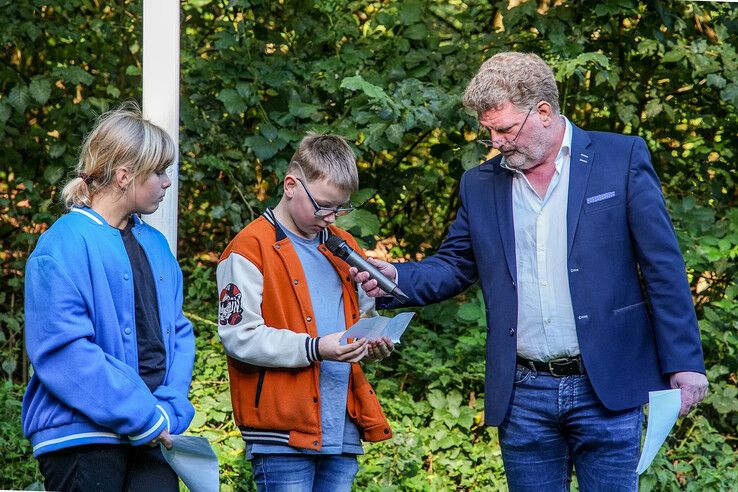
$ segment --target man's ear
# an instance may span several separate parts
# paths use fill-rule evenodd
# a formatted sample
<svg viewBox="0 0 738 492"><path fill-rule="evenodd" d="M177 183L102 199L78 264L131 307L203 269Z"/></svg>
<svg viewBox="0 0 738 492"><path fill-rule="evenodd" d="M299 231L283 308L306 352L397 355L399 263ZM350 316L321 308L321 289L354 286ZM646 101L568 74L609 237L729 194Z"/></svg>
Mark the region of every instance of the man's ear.
<svg viewBox="0 0 738 492"><path fill-rule="evenodd" d="M540 101L535 108L541 121L545 127L548 127L554 119L554 114L552 106L546 101Z"/></svg>

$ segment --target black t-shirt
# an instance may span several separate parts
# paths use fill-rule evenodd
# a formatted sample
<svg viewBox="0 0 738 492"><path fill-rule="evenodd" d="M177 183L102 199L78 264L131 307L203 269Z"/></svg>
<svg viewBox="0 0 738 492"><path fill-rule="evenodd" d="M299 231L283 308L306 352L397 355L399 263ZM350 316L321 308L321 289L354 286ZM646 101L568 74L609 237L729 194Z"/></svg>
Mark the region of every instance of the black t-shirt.
<svg viewBox="0 0 738 492"><path fill-rule="evenodd" d="M134 236L132 229L134 221L130 220L121 233L122 238L131 264L134 282L135 316L138 353L138 364L139 374L149 389L153 392L162 382L166 371L165 352L158 310L157 293L152 271L145 252Z"/></svg>

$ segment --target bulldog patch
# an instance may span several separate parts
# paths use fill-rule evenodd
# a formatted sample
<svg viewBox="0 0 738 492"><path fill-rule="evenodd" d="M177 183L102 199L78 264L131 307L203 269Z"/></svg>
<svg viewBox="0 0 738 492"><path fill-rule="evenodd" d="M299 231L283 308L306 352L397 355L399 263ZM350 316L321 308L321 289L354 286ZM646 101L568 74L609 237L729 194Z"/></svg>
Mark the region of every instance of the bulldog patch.
<svg viewBox="0 0 738 492"><path fill-rule="evenodd" d="M237 325L242 319L243 309L241 305L242 295L236 284L230 283L220 292L219 300L220 304L219 315L219 321L220 325Z"/></svg>

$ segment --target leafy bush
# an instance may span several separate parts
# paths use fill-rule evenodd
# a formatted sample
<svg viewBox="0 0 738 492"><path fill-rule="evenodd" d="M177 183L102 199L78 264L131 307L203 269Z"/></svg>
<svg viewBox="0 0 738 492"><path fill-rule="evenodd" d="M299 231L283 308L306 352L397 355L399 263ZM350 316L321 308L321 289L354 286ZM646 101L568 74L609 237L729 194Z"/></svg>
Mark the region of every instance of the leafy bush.
<svg viewBox="0 0 738 492"><path fill-rule="evenodd" d="M13 489L20 488L36 490L43 490L42 484L43 480L38 470L37 461L33 459L30 442L25 439L20 429L21 403L24 388L3 379L0 383L0 451L0 471L0 489Z"/></svg>

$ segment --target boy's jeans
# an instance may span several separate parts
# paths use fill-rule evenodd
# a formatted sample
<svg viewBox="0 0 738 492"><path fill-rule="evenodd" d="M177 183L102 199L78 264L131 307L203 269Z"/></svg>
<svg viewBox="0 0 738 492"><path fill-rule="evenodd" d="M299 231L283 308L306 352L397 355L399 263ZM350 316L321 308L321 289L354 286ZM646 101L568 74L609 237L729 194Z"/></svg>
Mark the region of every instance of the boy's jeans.
<svg viewBox="0 0 738 492"><path fill-rule="evenodd" d="M254 478L259 491L280 492L350 492L355 477L358 471L358 463L355 455L315 455L293 454L264 454L255 456L251 460Z"/></svg>
<svg viewBox="0 0 738 492"><path fill-rule="evenodd" d="M639 456L643 416L642 407L620 411L609 411L599 401L586 375L556 377L519 366L516 371L516 380L508 414L499 428L499 437L508 484L511 491L569 491L571 472L574 465L580 490L584 492L595 491L637 491L637 478L636 469Z"/></svg>

